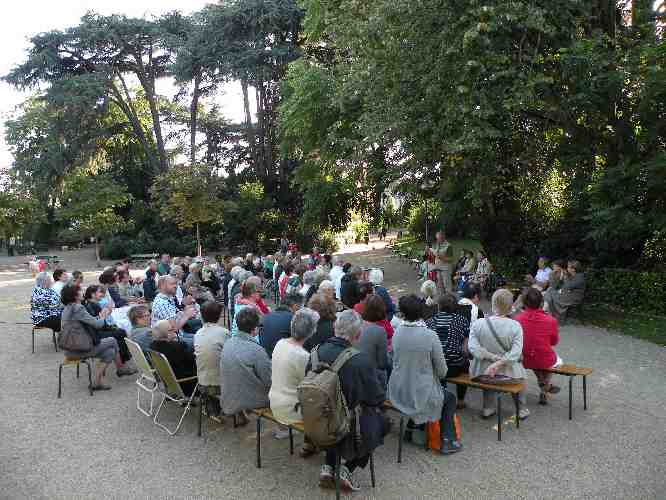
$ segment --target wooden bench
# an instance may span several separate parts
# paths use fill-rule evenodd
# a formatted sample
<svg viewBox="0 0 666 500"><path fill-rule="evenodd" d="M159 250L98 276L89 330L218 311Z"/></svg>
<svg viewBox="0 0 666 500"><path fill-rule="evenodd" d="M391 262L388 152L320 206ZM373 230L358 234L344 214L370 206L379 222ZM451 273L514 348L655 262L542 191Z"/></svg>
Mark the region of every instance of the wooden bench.
<svg viewBox="0 0 666 500"><path fill-rule="evenodd" d="M140 264L147 262L151 260L159 258L159 254L155 253L151 253L149 254L134 254L130 255L129 262L133 263Z"/></svg>
<svg viewBox="0 0 666 500"><path fill-rule="evenodd" d="M274 417L270 408L261 408L250 410L257 416L257 434L256 457L257 468L261 468L261 419L264 418L271 421L288 428L290 445L290 455L294 454L293 429L303 434L305 433L302 421L290 425L286 425L280 422Z"/></svg>
<svg viewBox="0 0 666 500"><path fill-rule="evenodd" d="M583 393L584 411L587 410L587 376L591 374L593 370L589 368L578 367L572 364L563 364L558 367L549 369L545 371L555 374L569 377L569 420L572 420L573 416L573 397L572 392L573 388L572 385L574 377L579 376L583 377Z"/></svg>
<svg viewBox="0 0 666 500"><path fill-rule="evenodd" d="M290 453L292 456L294 452L293 437L293 429L305 435L304 427L302 422L287 425L280 422L274 417L270 408L261 408L250 410L257 416L257 467L261 469L261 419L265 418L288 428L289 432L290 448ZM341 495L341 491L339 474L341 463L341 451L336 452L337 462L335 469L336 499L339 500ZM375 476L373 454L371 451L369 462L372 487L375 488Z"/></svg>
<svg viewBox="0 0 666 500"><path fill-rule="evenodd" d="M498 431L498 441L501 441L502 427L502 407L501 402L503 394L511 394L514 400L515 406L516 427L519 428L520 424L519 411L520 413L520 402L518 396L520 392L524 390L525 386L523 383L501 384L485 384L477 382L471 380L469 374L464 374L459 376L447 378L446 381L453 384L495 392L497 395L497 407L496 411L497 415Z"/></svg>

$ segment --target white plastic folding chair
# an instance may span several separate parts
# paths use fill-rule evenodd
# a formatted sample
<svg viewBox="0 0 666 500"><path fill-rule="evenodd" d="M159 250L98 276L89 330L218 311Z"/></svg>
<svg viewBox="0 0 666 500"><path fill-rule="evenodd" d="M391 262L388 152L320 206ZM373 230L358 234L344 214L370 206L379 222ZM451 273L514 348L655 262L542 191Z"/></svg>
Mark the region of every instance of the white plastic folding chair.
<svg viewBox="0 0 666 500"><path fill-rule="evenodd" d="M139 375L136 381L137 391L137 410L149 417L153 416L154 403L155 393L158 387L157 377L154 369L152 368L140 346L135 341L125 338L126 344L134 362L139 371ZM148 410L141 407L141 391L150 394L150 406Z"/></svg>
<svg viewBox="0 0 666 500"><path fill-rule="evenodd" d="M158 378L158 390L162 396L162 400L154 416L154 423L166 431L172 436L176 434L181 426L185 415L189 412L192 403L197 393L198 383L195 386L190 397L186 396L183 391L179 383L198 380L196 376L177 379L167 358L161 353L154 351L150 351L149 355L153 366L156 371ZM167 401L173 402L185 406L176 427L172 430L157 421L161 411Z"/></svg>

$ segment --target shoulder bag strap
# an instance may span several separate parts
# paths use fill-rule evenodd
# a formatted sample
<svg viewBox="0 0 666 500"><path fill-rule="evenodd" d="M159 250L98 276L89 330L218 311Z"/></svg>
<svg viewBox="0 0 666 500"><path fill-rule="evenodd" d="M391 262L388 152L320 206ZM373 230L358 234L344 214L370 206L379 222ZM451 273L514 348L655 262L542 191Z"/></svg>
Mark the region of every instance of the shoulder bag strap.
<svg viewBox="0 0 666 500"><path fill-rule="evenodd" d="M494 338L500 347L507 353L511 350L507 349L503 342L501 340L493 326L491 321L490 318L485 318L485 321L489 328Z"/></svg>

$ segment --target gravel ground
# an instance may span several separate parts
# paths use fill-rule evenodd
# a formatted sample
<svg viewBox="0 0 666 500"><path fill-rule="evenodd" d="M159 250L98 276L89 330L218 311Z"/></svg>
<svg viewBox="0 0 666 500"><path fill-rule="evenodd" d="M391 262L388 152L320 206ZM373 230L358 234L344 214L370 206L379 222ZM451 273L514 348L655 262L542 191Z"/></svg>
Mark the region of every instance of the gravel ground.
<svg viewBox="0 0 666 500"><path fill-rule="evenodd" d="M207 425L203 439L196 436L196 416L188 416L180 433L172 438L135 410L134 379L109 376L113 390L89 397L84 376L78 381L70 367L63 375L63 398L57 399L57 371L62 355L54 352L49 335L38 335L35 354L30 353L30 326L15 323L29 321L30 275L13 264L26 259L0 260L0 331L7 340L0 354L1 403L4 418L0 419L0 498L245 498L331 498L335 493L320 490L316 484L321 458L301 459L288 453L288 441L277 441L271 437L272 425L264 424L263 469L255 469L255 425L234 430L230 422ZM397 432L393 432L375 455L378 487L371 489L369 471L357 471L355 476L363 489L353 497L390 499L423 498L665 498L666 426L663 410L666 400L666 348L592 327L564 326L558 351L564 360L595 369L589 380L590 407L583 413L580 381L575 382L574 421L567 420L566 379L558 379L564 390L546 408L536 405L538 391L535 378L530 376L528 402L532 414L518 431L506 415L502 443L497 442L494 422L479 419L480 392L471 390L462 417L464 451L445 458L406 444L402 464L396 464ZM395 296L416 289L415 272L380 249L350 256L352 260L363 265L379 265L385 269L387 284ZM66 268L92 269L84 256L72 252L65 259ZM165 416L172 419L177 412L170 410Z"/></svg>

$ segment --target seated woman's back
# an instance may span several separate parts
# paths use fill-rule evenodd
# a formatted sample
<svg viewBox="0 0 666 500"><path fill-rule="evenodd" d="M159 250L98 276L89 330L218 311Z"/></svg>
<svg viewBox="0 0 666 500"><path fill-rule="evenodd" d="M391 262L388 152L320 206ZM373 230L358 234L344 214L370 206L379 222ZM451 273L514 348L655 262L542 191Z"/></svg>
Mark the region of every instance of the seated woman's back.
<svg viewBox="0 0 666 500"><path fill-rule="evenodd" d="M295 408L298 402L297 388L305 376L305 371L309 358L309 354L303 347L292 342L288 339L281 339L273 351L271 385L269 393L270 407L276 419L285 424L295 423L302 420L300 413Z"/></svg>

